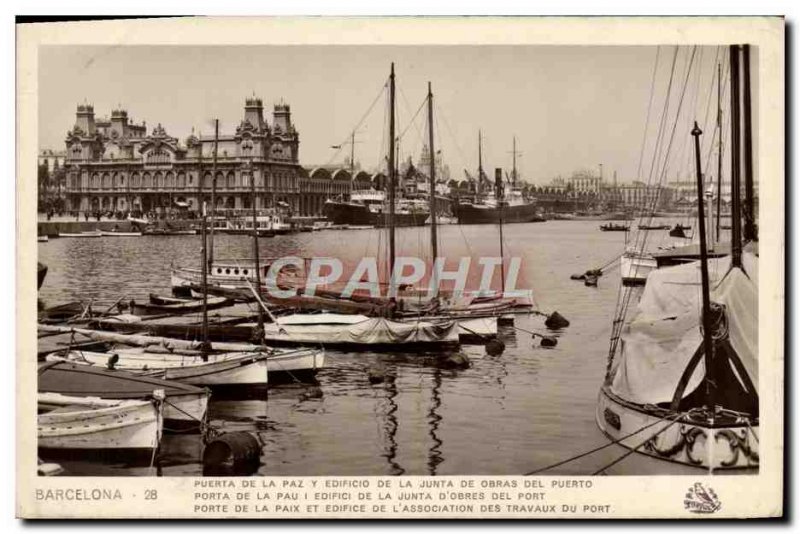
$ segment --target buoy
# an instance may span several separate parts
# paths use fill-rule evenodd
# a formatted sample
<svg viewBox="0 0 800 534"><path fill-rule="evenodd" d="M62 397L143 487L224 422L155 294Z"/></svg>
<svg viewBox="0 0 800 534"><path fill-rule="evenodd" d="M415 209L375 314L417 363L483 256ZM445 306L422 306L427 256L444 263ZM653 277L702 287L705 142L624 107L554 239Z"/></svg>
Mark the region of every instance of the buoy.
<svg viewBox="0 0 800 534"><path fill-rule="evenodd" d="M547 317L545 322L545 326L551 329L558 329L567 327L571 323L566 319L556 311L555 311Z"/></svg>
<svg viewBox="0 0 800 534"><path fill-rule="evenodd" d="M540 346L545 347L555 347L557 344L557 339L553 337L543 336L541 336Z"/></svg>
<svg viewBox="0 0 800 534"><path fill-rule="evenodd" d="M261 444L256 436L248 432L233 432L220 435L212 439L206 446L203 453L203 475L251 475L256 471L260 463Z"/></svg>
<svg viewBox="0 0 800 534"><path fill-rule="evenodd" d="M470 361L466 354L460 352L451 355L447 357L444 361L444 367L454 369L465 369L470 367Z"/></svg>
<svg viewBox="0 0 800 534"><path fill-rule="evenodd" d="M498 356L502 354L505 349L505 345L503 341L496 338L489 341L485 346L485 350L488 355L493 356Z"/></svg>

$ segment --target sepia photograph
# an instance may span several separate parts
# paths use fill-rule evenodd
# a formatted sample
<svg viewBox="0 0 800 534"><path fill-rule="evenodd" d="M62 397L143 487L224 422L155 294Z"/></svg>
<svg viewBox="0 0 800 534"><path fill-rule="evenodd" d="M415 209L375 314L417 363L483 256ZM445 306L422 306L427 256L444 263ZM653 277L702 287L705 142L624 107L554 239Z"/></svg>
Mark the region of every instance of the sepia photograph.
<svg viewBox="0 0 800 534"><path fill-rule="evenodd" d="M19 102L31 109L27 147L17 163L31 176L17 246L37 269L36 287L26 288L36 312L36 339L18 350L20 417L37 473L24 473L34 503L62 507L72 500L127 500L126 486L94 485L95 480L134 482L141 503L169 498L148 481L188 478L181 517L268 517L305 511L312 516L500 517L612 516L619 508L597 490L606 480L672 480L675 514L733 513L721 488L776 475L780 492L784 349L766 327L782 324L783 273L759 293L759 241L769 264L783 261L783 176L764 172L782 172L783 124L775 125L774 94L782 94L783 19L754 19L779 36L780 58L754 38L606 42L359 42L303 43L286 39L165 43L155 40L30 40L33 91ZM258 36L258 19L249 20L242 30ZM438 24L419 20L418 37ZM34 324L22 307L17 321Z"/></svg>

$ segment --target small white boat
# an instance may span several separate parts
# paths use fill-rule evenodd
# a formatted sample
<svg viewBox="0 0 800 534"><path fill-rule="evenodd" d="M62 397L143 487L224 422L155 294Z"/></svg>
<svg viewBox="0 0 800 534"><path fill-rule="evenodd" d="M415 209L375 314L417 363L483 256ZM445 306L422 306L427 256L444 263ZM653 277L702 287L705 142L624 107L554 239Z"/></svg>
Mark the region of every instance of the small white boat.
<svg viewBox="0 0 800 534"><path fill-rule="evenodd" d="M99 231L86 231L82 232L59 232L58 235L61 238L98 238L102 236L102 233Z"/></svg>
<svg viewBox="0 0 800 534"><path fill-rule="evenodd" d="M264 339L269 344L292 345L317 345L356 348L375 348L380 347L386 350L405 350L413 348L438 348L458 345L458 332L454 321L432 323L428 321L398 322L380 318L373 318L362 315L352 315L329 313L319 314L296 314L278 318L278 323L269 323L264 325ZM253 324L245 323L239 326L253 326Z"/></svg>
<svg viewBox="0 0 800 534"><path fill-rule="evenodd" d="M313 376L320 369L324 367L325 359L325 350L302 348L294 350L286 349L275 349L264 354L270 383L281 382L285 379L291 380L297 378ZM124 347L116 346L113 352L127 358L149 357L166 359L176 362L186 361L186 357L178 354L165 354L149 352L145 349L134 347ZM257 346L251 345L242 348L248 348L250 352L260 352ZM214 361L216 357L213 353L208 355L209 362Z"/></svg>
<svg viewBox="0 0 800 534"><path fill-rule="evenodd" d="M47 242L49 241L49 237L46 235L39 235L41 236L37 236L37 242Z"/></svg>
<svg viewBox="0 0 800 534"><path fill-rule="evenodd" d="M130 231L126 232L113 230L111 231L100 231L101 236L110 237L108 236L115 237L140 237L143 235L142 232Z"/></svg>
<svg viewBox="0 0 800 534"><path fill-rule="evenodd" d="M158 447L163 428L162 406L160 401L124 400L109 400L92 397L74 397L53 393L40 393L37 398L40 412L37 417L38 437L38 448L43 449L66 449L132 451L150 451Z"/></svg>
<svg viewBox="0 0 800 534"><path fill-rule="evenodd" d="M628 250L620 257L620 269L623 285L628 286L641 285L645 284L648 274L657 268L657 263L654 257L651 255L633 250Z"/></svg>
<svg viewBox="0 0 800 534"><path fill-rule="evenodd" d="M65 356L52 355L47 357L47 361L67 361L89 365L106 366L111 358L117 355L118 361L114 364L114 368L133 373L168 380L174 380L192 385L213 387L217 386L246 385L250 386L266 385L268 380L267 354L258 352L230 352L208 355L205 362L201 356L188 356L131 350L105 353L84 351L71 351Z"/></svg>

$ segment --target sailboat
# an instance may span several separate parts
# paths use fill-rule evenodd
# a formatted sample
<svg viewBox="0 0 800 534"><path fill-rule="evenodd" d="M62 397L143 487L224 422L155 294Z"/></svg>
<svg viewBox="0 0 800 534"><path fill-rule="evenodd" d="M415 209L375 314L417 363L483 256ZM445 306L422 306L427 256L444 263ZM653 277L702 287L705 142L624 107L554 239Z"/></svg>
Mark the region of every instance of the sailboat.
<svg viewBox="0 0 800 534"><path fill-rule="evenodd" d="M596 414L597 425L610 439L638 453L706 470L757 469L759 465L758 322L758 255L753 223L743 237L752 241L744 248L741 237L739 115L739 46L730 47L732 88L732 240L730 256L709 258L706 240L699 137L702 133L696 123L693 130L698 202L699 260L656 270L650 274L633 318L612 333L606 377L599 393ZM748 46L744 45L745 77L745 106L749 106ZM752 166L746 166L747 199L752 198ZM751 144L745 139L745 162L752 161ZM752 204L747 205L743 218L753 222ZM745 138L751 135L745 107ZM614 323L621 325L623 317L618 317Z"/></svg>
<svg viewBox="0 0 800 534"><path fill-rule="evenodd" d="M509 187L505 188L502 181L502 176L496 176L493 189L485 178L482 166L482 137L479 131L479 157L477 187L477 192L473 199L460 199L456 206L456 214L459 224L497 224L502 217L504 223L542 222L546 220L539 212L536 203L525 200L518 182L516 166L516 137L513 142L513 168Z"/></svg>

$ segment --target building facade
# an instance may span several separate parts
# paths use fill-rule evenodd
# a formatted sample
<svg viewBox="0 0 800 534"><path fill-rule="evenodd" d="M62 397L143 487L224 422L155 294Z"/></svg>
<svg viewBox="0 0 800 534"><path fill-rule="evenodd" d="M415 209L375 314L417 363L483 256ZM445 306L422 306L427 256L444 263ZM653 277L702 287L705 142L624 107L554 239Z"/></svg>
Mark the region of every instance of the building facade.
<svg viewBox="0 0 800 534"><path fill-rule="evenodd" d="M193 133L183 142L169 135L160 124L148 131L147 125L129 122L127 110L118 109L113 111L109 120L95 120L93 105L78 105L75 125L66 135L66 155L64 160L67 211L159 214L181 209L197 214L204 200L210 205L213 195L217 210L227 211L249 209L253 200L252 181L256 182L255 204L258 209L285 207L294 215L316 215L321 213L324 199L334 188L334 180L320 184L320 176L306 170L299 163L299 135L292 123L290 106L282 102L274 106L271 125L265 120L262 99L255 97L246 99L243 118L234 132L212 136L198 136Z"/></svg>

